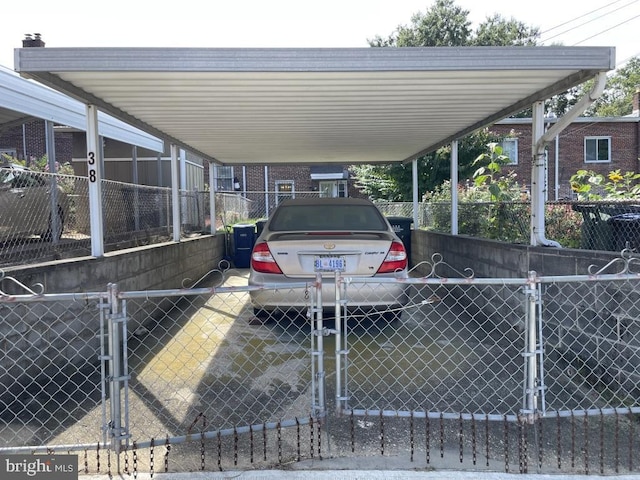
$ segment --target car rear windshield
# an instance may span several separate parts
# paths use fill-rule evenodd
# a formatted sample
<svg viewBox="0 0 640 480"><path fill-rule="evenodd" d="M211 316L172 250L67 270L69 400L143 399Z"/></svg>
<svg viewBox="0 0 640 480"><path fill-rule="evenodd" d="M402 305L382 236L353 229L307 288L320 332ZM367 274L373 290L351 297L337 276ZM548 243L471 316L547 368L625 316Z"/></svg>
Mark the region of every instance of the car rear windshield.
<svg viewBox="0 0 640 480"><path fill-rule="evenodd" d="M388 231L388 226L380 212L375 206L359 205L345 205L333 204L331 205L299 205L281 206L275 213L269 224L269 231L355 231L359 230L374 231Z"/></svg>

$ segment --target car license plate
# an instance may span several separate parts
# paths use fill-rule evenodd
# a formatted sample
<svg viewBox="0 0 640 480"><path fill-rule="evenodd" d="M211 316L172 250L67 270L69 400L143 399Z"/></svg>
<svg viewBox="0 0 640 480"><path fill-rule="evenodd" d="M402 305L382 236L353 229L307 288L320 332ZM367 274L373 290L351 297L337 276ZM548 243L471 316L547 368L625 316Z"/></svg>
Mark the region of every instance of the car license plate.
<svg viewBox="0 0 640 480"><path fill-rule="evenodd" d="M346 262L345 257L339 256L326 256L316 256L314 260L314 270L317 272L333 272L337 271L344 272L346 267Z"/></svg>

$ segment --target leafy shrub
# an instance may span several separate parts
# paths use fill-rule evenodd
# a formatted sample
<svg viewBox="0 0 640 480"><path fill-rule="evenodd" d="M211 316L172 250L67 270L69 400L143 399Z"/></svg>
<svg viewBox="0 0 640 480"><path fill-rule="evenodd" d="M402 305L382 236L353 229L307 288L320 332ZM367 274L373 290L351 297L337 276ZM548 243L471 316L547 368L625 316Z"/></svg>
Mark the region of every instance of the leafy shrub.
<svg viewBox="0 0 640 480"><path fill-rule="evenodd" d="M570 184L573 191L577 193L579 200L623 199L635 199L640 197L640 185L638 181L640 178L640 174L628 171L623 174L619 169L610 172L606 177L602 174L596 172L592 170L578 170L570 179Z"/></svg>
<svg viewBox="0 0 640 480"><path fill-rule="evenodd" d="M487 153L482 154L475 160L479 167L475 172L473 184L458 185L458 230L460 234L492 239L512 243L529 243L530 225L531 207L526 194L518 183L514 173L503 174L502 168L508 161L508 157L504 156L499 145L490 142ZM545 223L548 237L557 240L561 245L571 248L580 248L582 215L573 211L570 204L548 204L545 211ZM422 197L428 206L429 224L436 231L451 232L451 184L449 180Z"/></svg>

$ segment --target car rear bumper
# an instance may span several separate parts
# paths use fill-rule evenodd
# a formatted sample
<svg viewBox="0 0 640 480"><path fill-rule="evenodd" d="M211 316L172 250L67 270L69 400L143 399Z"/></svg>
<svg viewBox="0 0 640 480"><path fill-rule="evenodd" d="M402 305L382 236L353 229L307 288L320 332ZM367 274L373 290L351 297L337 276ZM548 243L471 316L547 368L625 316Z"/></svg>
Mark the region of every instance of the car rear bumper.
<svg viewBox="0 0 640 480"><path fill-rule="evenodd" d="M368 309L385 310L392 306L401 306L406 305L408 284L395 280L395 276L391 276L385 281L378 282L369 278L365 282L344 280L341 284L339 299L336 299L336 287L334 278L324 278L320 284L322 308L335 309L337 301L344 301L348 307L358 307ZM297 310L311 306L312 300L316 303L317 290L315 281L309 281L307 288L293 288L287 287L287 282L300 282L299 278L282 281L282 275L257 274L249 278L249 286L263 287L258 290L250 290L250 297L251 303L254 308L268 310L284 310L292 308Z"/></svg>

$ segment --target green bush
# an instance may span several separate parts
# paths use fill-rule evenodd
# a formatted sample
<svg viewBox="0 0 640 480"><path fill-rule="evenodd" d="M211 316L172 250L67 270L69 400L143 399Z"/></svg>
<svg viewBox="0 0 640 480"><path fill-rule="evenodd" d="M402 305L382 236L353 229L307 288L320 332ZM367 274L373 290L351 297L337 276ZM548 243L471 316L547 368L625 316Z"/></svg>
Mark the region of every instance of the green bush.
<svg viewBox="0 0 640 480"><path fill-rule="evenodd" d="M473 184L458 185L458 233L466 235L497 240L512 243L530 243L530 230L531 207L527 195L518 183L514 173L503 174L502 167L508 163L508 158L502 154L502 150L496 143L487 144L488 151L477 158L476 162L479 166L474 175ZM573 211L570 204L548 204L545 210L545 224L548 237L569 248L580 248L582 219L580 214ZM451 182L447 181L433 191L426 194L423 199L427 207L430 228L438 231L451 232Z"/></svg>

